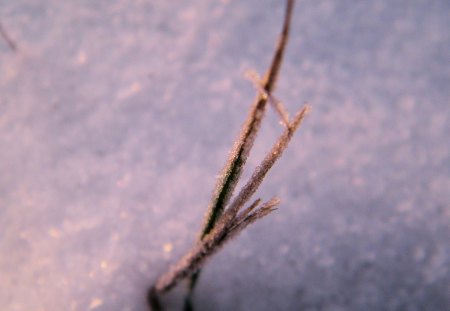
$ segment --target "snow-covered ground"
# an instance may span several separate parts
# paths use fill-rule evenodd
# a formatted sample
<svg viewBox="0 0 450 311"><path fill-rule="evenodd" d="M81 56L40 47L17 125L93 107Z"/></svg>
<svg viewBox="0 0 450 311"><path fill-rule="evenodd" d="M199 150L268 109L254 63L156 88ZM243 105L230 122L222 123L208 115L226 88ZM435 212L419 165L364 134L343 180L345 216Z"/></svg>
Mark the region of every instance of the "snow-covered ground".
<svg viewBox="0 0 450 311"><path fill-rule="evenodd" d="M19 48L14 52L0 39L0 310L53 311L70 310L145 311L145 292L152 282L187 250L195 240L216 180L256 92L243 75L248 68L263 73L268 66L283 17L283 0L215 1L98 0L94 1L1 0L0 22ZM430 310L450 310L450 120L450 1L442 0L349 1L305 0L296 4L291 38L276 94L293 114L307 100L313 109L287 151L268 176L257 195L265 199L277 194L282 200L281 208L246 231L207 263L195 295L196 310ZM244 181L257 165L283 128L271 110L250 158ZM176 310L184 291L180 288L165 298L165 304Z"/></svg>

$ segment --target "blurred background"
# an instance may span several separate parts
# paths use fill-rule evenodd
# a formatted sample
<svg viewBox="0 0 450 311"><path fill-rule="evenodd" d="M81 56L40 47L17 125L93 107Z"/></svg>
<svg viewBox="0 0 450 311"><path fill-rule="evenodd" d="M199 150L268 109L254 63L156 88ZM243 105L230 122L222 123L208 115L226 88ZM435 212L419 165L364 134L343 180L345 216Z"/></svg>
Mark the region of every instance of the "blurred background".
<svg viewBox="0 0 450 311"><path fill-rule="evenodd" d="M216 181L256 92L243 73L251 68L262 74L269 64L283 19L284 0L212 1L111 0L107 1L0 0L0 24L17 48L12 50L4 36L0 40L0 309L8 311L106 310L145 311L145 290L194 243ZM195 295L196 310L411 310L450 310L450 102L450 1L444 0L349 1L297 1L289 44L276 94L292 114L308 101L313 108L283 157L268 175L257 195L265 200L277 194L283 201L278 211L250 227L206 264ZM246 180L283 129L276 114L270 109L243 176ZM178 310L184 291L183 285L164 298L168 310Z"/></svg>

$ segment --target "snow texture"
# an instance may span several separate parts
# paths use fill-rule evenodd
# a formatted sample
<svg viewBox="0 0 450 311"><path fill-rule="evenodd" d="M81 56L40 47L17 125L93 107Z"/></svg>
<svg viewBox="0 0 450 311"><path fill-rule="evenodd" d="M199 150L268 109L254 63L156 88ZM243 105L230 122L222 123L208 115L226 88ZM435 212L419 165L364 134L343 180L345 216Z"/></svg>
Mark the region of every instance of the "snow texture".
<svg viewBox="0 0 450 311"><path fill-rule="evenodd" d="M0 311L51 311L70 310L146 311L145 293L151 283L193 245L217 178L256 92L243 75L248 68L263 73L268 66L282 22L284 0L214 1L97 0L61 1L0 0L0 22L19 48L15 53L0 39ZM352 310L450 310L450 77L450 2L446 0L334 1L303 0L296 4L291 38L276 94L293 114L307 100L313 108L285 154L269 174L257 195L266 200L276 194L283 200L279 210L249 228L207 263L195 295L196 310ZM244 175L245 180L283 129L275 113L270 110ZM183 294L183 286L164 298L165 305L176 311Z"/></svg>

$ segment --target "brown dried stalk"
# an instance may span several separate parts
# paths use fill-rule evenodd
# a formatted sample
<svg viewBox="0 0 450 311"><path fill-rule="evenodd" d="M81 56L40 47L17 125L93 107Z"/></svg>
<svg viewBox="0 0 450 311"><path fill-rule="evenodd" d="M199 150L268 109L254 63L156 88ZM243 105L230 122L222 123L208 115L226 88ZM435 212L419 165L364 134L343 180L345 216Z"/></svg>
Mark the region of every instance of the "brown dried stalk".
<svg viewBox="0 0 450 311"><path fill-rule="evenodd" d="M228 241L256 220L265 216L272 212L279 203L278 199L274 198L260 206L260 198L241 212L239 212L257 190L267 173L286 148L290 140L308 111L308 106L301 109L291 121L283 105L272 95L278 76L288 38L294 0L287 0L286 12L283 27L271 65L262 82L258 81L257 75L253 75L252 79L256 83L258 94L256 99L245 122L240 135L234 146L213 194L204 226L198 241L190 251L174 266L166 273L160 277L149 291L148 300L150 307L154 310L163 310L157 296L168 291L184 278L190 277L190 285L188 294L185 301L185 310L191 310L191 296L201 268L207 259L221 248ZM285 126L284 131L260 165L256 169L249 180L226 210L225 209L233 193L254 142L264 116L266 108L268 102L272 104Z"/></svg>
<svg viewBox="0 0 450 311"><path fill-rule="evenodd" d="M241 131L239 138L236 142L231 152L213 193L205 220L205 224L200 235L200 240L204 238L212 229L228 203L233 193L256 137L266 110L267 102L274 103L273 105L282 117L283 122L287 123L288 116L282 112L285 110L271 95L277 81L280 69L288 39L293 8L294 4L294 0L288 0L286 8L283 26L271 64L264 77L263 82L253 76L253 80L259 80L256 84L259 91ZM189 279L188 293L185 300L185 310L193 309L189 306L191 303L191 297L201 270L197 270Z"/></svg>
<svg viewBox="0 0 450 311"><path fill-rule="evenodd" d="M254 193L261 183L267 173L286 148L295 131L298 127L309 109L308 107L304 107L299 112L283 133L262 162L255 170L251 178L243 188L230 206L219 219L212 231L196 244L182 259L157 281L154 287L154 292L163 293L169 290L178 283L178 281L198 270L207 258L219 249L227 241L256 220L265 216L274 210L274 209L280 202L278 198L273 198L258 208L256 208L262 200L258 199L240 213L238 212L246 203Z"/></svg>
<svg viewBox="0 0 450 311"><path fill-rule="evenodd" d="M163 293L171 289L182 279L198 270L211 255L220 249L223 244L256 220L266 215L274 210L275 206L279 204L279 200L275 198L267 202L257 209L254 209L260 204L260 199L257 200L240 214L238 217L228 218L221 217L214 229L190 250L169 272L162 276L154 286L155 292Z"/></svg>
<svg viewBox="0 0 450 311"><path fill-rule="evenodd" d="M254 142L264 116L268 100L275 87L282 61L289 34L294 0L288 0L287 3L285 17L282 31L272 61L271 65L265 75L261 84L263 92L259 92L256 99L251 108L248 116L242 128L241 133L232 150L214 191L208 210L205 224L200 237L202 238L211 231L219 217L228 203L230 198L241 175L242 171Z"/></svg>

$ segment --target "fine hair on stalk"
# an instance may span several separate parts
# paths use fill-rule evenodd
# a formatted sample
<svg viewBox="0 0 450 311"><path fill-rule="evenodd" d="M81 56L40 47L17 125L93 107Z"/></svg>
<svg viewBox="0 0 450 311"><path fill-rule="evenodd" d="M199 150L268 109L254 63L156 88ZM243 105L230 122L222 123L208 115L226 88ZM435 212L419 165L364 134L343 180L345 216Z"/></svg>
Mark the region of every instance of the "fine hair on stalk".
<svg viewBox="0 0 450 311"><path fill-rule="evenodd" d="M190 250L174 265L159 277L150 289L147 298L150 309L156 311L163 310L163 306L160 300L160 296L175 287L181 280L188 279L188 289L184 303L184 311L193 310L192 299L193 292L205 262L228 242L251 224L275 211L281 200L275 197L261 204L262 200L258 198L248 205L248 203L259 187L269 171L281 156L310 109L307 105L300 109L291 120L283 104L273 95L289 36L294 0L287 0L282 30L270 65L262 79L254 72L247 74L254 84L257 91L257 95L244 122L240 133L231 151L214 190L198 240ZM260 164L232 201L231 199L255 141L266 113L268 104L272 107L281 120L284 130Z"/></svg>

